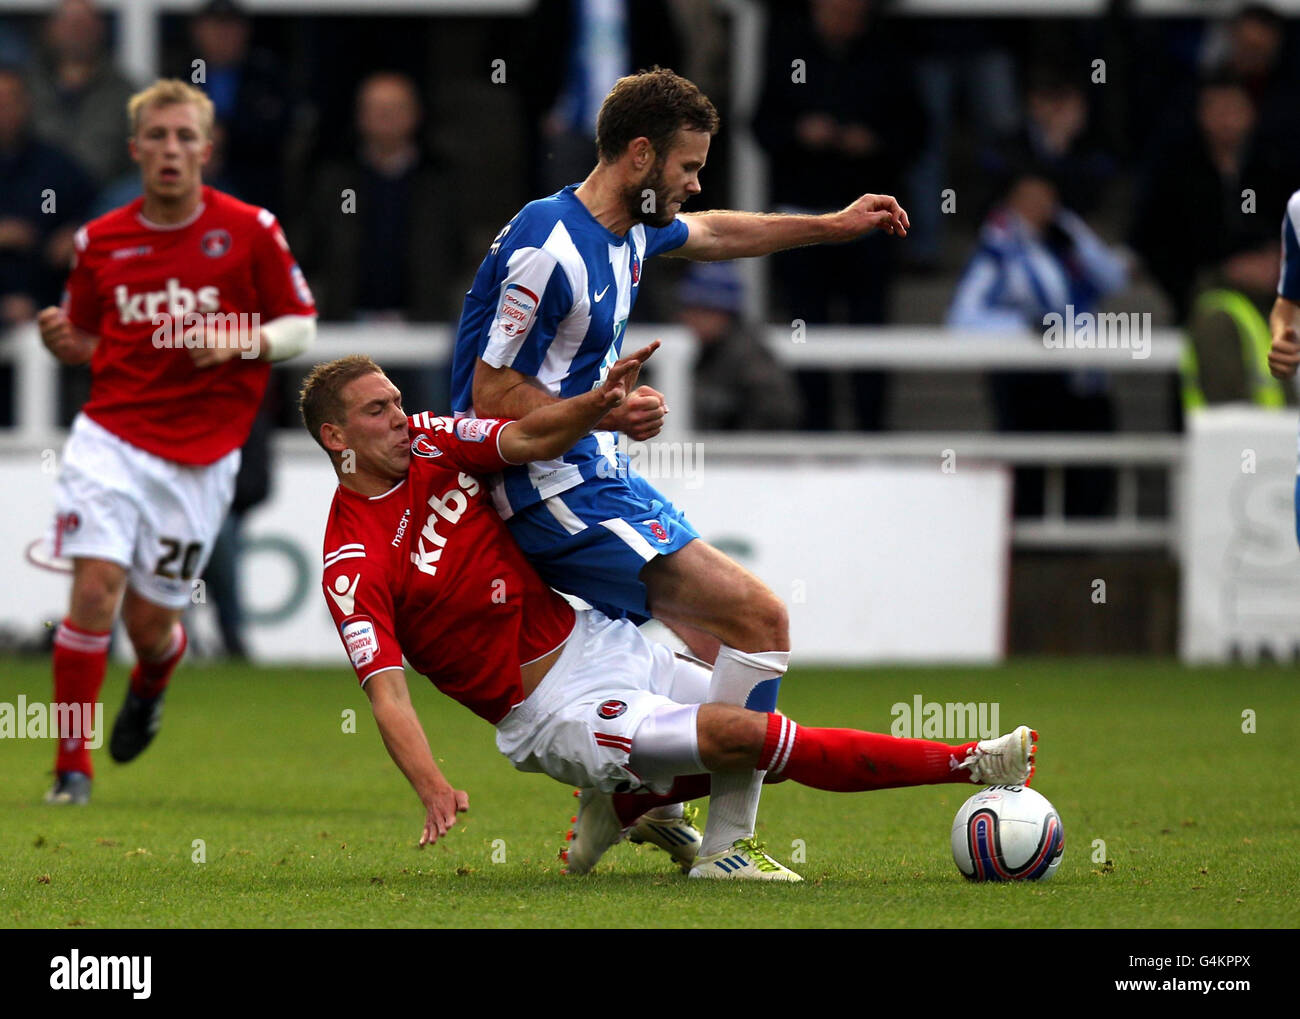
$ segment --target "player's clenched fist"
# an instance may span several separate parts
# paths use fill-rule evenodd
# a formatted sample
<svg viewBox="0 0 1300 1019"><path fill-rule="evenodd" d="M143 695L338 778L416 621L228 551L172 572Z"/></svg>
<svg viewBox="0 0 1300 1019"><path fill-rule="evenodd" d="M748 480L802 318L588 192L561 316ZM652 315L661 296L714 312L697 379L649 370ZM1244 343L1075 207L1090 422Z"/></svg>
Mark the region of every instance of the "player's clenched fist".
<svg viewBox="0 0 1300 1019"><path fill-rule="evenodd" d="M245 358L253 356L256 351L250 339L241 336L237 337L224 332L214 333L209 330L206 335L207 342L200 346L196 346L189 349L190 356L195 366L201 369L215 367L237 358Z"/></svg>
<svg viewBox="0 0 1300 1019"><path fill-rule="evenodd" d="M634 441L648 441L661 431L668 410L664 396L649 386L641 386L635 390L617 407L604 416L599 425L602 429L624 432Z"/></svg>
<svg viewBox="0 0 1300 1019"><path fill-rule="evenodd" d="M88 342L72 325L62 308L55 306L44 308L37 316L37 323L43 344L61 362L68 364L81 364L88 360L93 353L93 344Z"/></svg>
<svg viewBox="0 0 1300 1019"><path fill-rule="evenodd" d="M1287 327L1273 338L1269 351L1268 362L1271 374L1277 379L1288 379L1294 376L1300 361L1300 339L1295 328Z"/></svg>
<svg viewBox="0 0 1300 1019"><path fill-rule="evenodd" d="M50 306L40 311L37 317L37 322L43 343L52 350L65 338L71 338L71 325L62 309L55 306Z"/></svg>
<svg viewBox="0 0 1300 1019"><path fill-rule="evenodd" d="M456 822L456 815L469 809L467 791L453 789L449 786L433 794L432 801L426 805L426 823L419 843L421 847L434 844L439 838L443 837Z"/></svg>

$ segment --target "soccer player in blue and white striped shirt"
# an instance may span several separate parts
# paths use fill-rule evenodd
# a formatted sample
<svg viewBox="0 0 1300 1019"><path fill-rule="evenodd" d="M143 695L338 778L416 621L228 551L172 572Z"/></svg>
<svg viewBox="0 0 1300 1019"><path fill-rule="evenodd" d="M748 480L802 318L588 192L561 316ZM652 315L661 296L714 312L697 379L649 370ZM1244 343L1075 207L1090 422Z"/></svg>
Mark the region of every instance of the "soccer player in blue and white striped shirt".
<svg viewBox="0 0 1300 1019"><path fill-rule="evenodd" d="M1270 328L1272 336L1269 358L1270 371L1277 379L1289 379L1294 376L1300 361L1300 189L1289 197L1282 225L1282 264L1277 296L1270 314ZM1300 543L1300 464L1298 464L1296 490L1296 540Z"/></svg>
<svg viewBox="0 0 1300 1019"><path fill-rule="evenodd" d="M646 260L659 253L708 262L758 256L809 244L849 241L878 228L903 237L909 224L906 213L893 197L867 194L839 213L818 216L715 212L678 216L684 202L701 191L699 179L719 119L713 106L694 84L666 69L620 78L601 107L597 123L598 164L583 182L526 205L497 235L466 298L453 356L452 397L456 415L520 418L533 409L599 387L619 354ZM658 618L673 627L697 654L714 662L709 699L771 711L789 656L786 607L764 583L700 539L681 511L630 468L615 446L618 431L640 442L659 433L667 407L662 393L630 381L628 399L564 457L509 470L492 492L496 507L544 580L616 618ZM713 777L709 821L699 858L742 850L773 866L752 841L762 774ZM668 711L641 724L636 738L684 746L695 715ZM576 838L585 838L581 815Z"/></svg>

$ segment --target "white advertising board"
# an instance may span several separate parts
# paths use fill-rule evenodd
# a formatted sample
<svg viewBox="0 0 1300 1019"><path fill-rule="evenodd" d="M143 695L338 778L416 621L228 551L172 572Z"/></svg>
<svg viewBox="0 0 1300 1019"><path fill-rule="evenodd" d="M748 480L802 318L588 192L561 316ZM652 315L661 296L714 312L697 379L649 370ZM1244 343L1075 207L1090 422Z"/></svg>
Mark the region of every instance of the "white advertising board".
<svg viewBox="0 0 1300 1019"><path fill-rule="evenodd" d="M1296 472L1296 417L1291 413L1236 406L1207 409L1189 416L1184 479L1180 496L1181 622L1180 655L1188 662L1222 662L1231 660L1294 659L1300 656L1300 562L1293 507Z"/></svg>
<svg viewBox="0 0 1300 1019"><path fill-rule="evenodd" d="M651 480L683 509L704 538L724 549L765 580L789 606L795 659L802 662L934 661L986 662L1001 659L1005 647L1009 543L1009 475L1000 467L963 464L958 472L943 474L938 463L836 466L737 466L697 462L688 471L679 459L671 470ZM274 496L247 516L241 589L249 616L248 643L256 661L347 663L319 590L323 528L335 481L322 456L283 455L276 461ZM6 524L0 546L6 581L0 585L0 624L29 632L66 612L68 578L31 567L23 557L27 543L44 533L51 515L53 475L42 471L39 457L0 459L0 485Z"/></svg>

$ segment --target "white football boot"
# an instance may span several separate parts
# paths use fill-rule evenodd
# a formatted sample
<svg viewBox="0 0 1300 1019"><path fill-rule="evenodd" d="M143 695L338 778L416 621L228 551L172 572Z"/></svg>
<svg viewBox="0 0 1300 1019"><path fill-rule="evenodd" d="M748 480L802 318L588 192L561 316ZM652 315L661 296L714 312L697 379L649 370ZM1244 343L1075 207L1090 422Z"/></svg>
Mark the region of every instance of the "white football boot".
<svg viewBox="0 0 1300 1019"><path fill-rule="evenodd" d="M759 880L793 882L802 882L802 878L770 857L762 845L754 837L735 841L730 848L722 852L697 859L689 871L689 878Z"/></svg>
<svg viewBox="0 0 1300 1019"><path fill-rule="evenodd" d="M681 816L662 816L654 811L643 814L628 832L628 840L635 844L647 843L665 850L684 873L689 871L696 859L702 842L702 835L694 822L698 815L698 808L687 804Z"/></svg>
<svg viewBox="0 0 1300 1019"><path fill-rule="evenodd" d="M1010 733L993 739L979 741L963 762L955 766L969 768L971 781L976 784L997 785L1029 785L1035 770L1038 732L1022 724Z"/></svg>
<svg viewBox="0 0 1300 1019"><path fill-rule="evenodd" d="M574 792L579 799L578 814L572 819L574 826L567 834L568 846L558 854L566 864L564 872L571 875L588 874L608 849L620 841L625 833L612 803L612 796L589 787Z"/></svg>

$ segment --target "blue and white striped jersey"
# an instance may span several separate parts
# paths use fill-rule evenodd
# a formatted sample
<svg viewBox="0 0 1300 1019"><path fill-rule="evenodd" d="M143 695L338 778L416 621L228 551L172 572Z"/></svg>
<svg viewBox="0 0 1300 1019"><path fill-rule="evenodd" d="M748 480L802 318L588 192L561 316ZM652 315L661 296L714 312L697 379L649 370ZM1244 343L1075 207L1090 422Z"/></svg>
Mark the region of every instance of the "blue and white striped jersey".
<svg viewBox="0 0 1300 1019"><path fill-rule="evenodd" d="M1300 303L1300 189L1289 197L1283 219L1282 232L1281 270L1277 291L1279 296L1295 303ZM1297 480L1295 509L1296 517L1297 538L1300 542L1300 454L1297 456Z"/></svg>
<svg viewBox="0 0 1300 1019"><path fill-rule="evenodd" d="M683 245L689 230L680 218L662 229L636 224L622 237L605 229L574 194L578 185L571 185L551 196L529 203L497 234L466 298L453 353L451 392L455 416L473 416L472 385L477 359L536 378L550 394L563 399L601 386L610 366L618 359L626 324L637 294L644 260ZM532 463L507 471L494 493L497 509L505 518L545 498L564 492L599 474L608 477L616 466L614 432L593 432L558 460Z"/></svg>
<svg viewBox="0 0 1300 1019"><path fill-rule="evenodd" d="M1288 201L1282 225L1282 264L1278 290L1279 296L1296 303L1300 303L1300 189L1293 193Z"/></svg>

